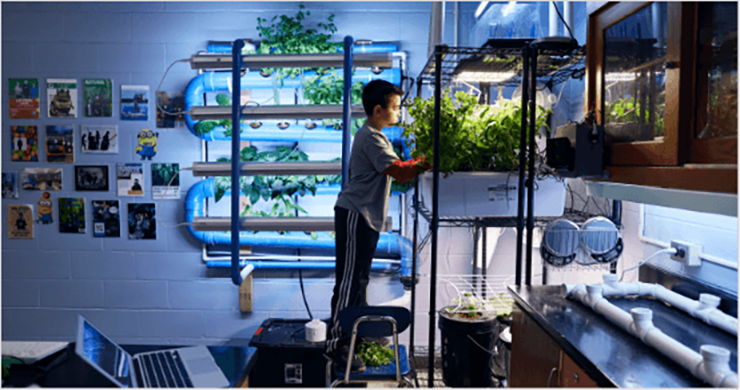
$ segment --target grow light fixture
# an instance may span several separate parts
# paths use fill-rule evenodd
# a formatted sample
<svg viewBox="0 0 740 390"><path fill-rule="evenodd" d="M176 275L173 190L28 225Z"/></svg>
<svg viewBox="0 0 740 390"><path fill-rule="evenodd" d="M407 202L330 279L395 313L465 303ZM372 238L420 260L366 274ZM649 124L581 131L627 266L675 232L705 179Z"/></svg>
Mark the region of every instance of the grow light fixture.
<svg viewBox="0 0 740 390"><path fill-rule="evenodd" d="M243 67L257 69L261 68L288 67L306 67L310 68L321 67L343 67L344 54L274 54L262 55L251 54L242 56ZM200 53L190 56L191 69L228 69L232 67L233 58L231 54L219 54ZM377 66L383 68L391 68L393 64L393 53L386 52L382 53L353 53L353 66L368 67Z"/></svg>
<svg viewBox="0 0 740 390"><path fill-rule="evenodd" d="M510 79L515 76L515 72L497 72L475 71L462 71L455 77L456 81L463 82L479 82L498 83L506 81Z"/></svg>
<svg viewBox="0 0 740 390"><path fill-rule="evenodd" d="M634 81L637 75L635 73L619 72L613 72L611 73L606 73L605 78L606 82L615 82Z"/></svg>

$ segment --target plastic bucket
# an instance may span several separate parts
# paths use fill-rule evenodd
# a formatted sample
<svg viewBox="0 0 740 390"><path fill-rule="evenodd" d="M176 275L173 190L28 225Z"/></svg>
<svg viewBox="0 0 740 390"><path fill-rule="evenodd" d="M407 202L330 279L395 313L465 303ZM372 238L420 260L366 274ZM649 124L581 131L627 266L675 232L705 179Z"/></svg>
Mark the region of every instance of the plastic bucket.
<svg viewBox="0 0 740 390"><path fill-rule="evenodd" d="M495 346L499 330L497 318L490 318L478 320L458 320L447 317L446 307L440 310L438 325L441 331L442 345L442 364L443 380L446 385L452 387L493 387L496 382L493 377L492 369L494 358Z"/></svg>

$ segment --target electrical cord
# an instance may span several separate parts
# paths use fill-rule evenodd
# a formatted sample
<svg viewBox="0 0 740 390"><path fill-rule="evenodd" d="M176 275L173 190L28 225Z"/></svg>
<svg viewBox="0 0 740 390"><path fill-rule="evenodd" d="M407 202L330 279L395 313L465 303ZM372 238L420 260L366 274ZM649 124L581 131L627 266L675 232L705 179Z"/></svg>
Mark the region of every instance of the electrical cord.
<svg viewBox="0 0 740 390"><path fill-rule="evenodd" d="M553 3L557 13L564 25L567 29L570 34L572 40L576 41L575 40L574 36L570 28L565 21L559 10L557 6L557 2L555 1L551 2Z"/></svg>
<svg viewBox="0 0 740 390"><path fill-rule="evenodd" d="M166 76L169 71L176 63L181 62L188 62L191 60L190 59L182 59L174 61L166 70L155 92L159 92L162 84ZM177 116L177 115L189 113L189 111L177 112L170 112L161 107L159 100L155 98L156 105L159 110L169 115Z"/></svg>
<svg viewBox="0 0 740 390"><path fill-rule="evenodd" d="M660 250L656 252L645 260L637 265L637 266L632 267L623 271L619 279L619 282L621 282L626 272L636 269L640 267L648 262L654 257L661 253L666 253L675 254L680 252L675 248L665 248L667 249ZM679 256L681 256L680 253Z"/></svg>

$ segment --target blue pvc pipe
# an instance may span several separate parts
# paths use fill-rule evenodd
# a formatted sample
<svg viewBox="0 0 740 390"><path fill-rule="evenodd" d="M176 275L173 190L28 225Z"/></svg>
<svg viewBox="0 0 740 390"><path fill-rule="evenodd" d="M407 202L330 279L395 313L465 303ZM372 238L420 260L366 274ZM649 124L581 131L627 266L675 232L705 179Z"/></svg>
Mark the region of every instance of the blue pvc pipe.
<svg viewBox="0 0 740 390"><path fill-rule="evenodd" d="M348 170L350 156L351 132L351 97L352 73L348 72L349 76L343 78L344 85L343 86L343 136L341 162L342 173L341 178L342 189L346 182L349 177ZM352 69L353 51L351 50L353 43L353 38L347 35L344 40L344 56L343 69Z"/></svg>
<svg viewBox="0 0 740 390"><path fill-rule="evenodd" d="M316 270L327 270L334 269L337 264L333 261L326 261L322 262L312 261L314 262L306 261L240 261L240 266L243 267L251 263L255 269L286 270L295 270L300 269L305 270L309 269ZM218 260L210 260L206 262L207 268L226 268L230 267L231 263L230 261ZM382 263L374 262L370 265L372 270L390 271L393 269L393 265L389 263Z"/></svg>
<svg viewBox="0 0 740 390"><path fill-rule="evenodd" d="M204 93L217 91L230 90L229 82L233 83L233 74L226 72L207 72L194 77L189 83L184 94L184 111L189 111L192 107L205 105ZM401 85L401 74L400 69L385 69L379 74L375 74L368 70L358 70L350 77L355 81L363 81L367 82L377 79L382 79L397 85ZM272 76L267 78L260 76L258 72L247 72L240 79L240 87L245 89L266 88L273 88ZM270 137L272 133L280 133L272 131L246 129L241 136L243 140L253 140L249 137ZM227 139L223 134L225 130L222 126L218 126L212 131L199 137L208 141ZM184 118L188 128L194 135L198 136L195 130L196 121L192 120L189 114L184 114ZM300 86L300 80L287 78L283 80L286 86L291 87ZM338 69L337 74L343 77L343 69ZM306 75L315 75L315 72L307 72ZM310 131L306 131L305 135L310 137ZM293 141L298 141L300 133Z"/></svg>
<svg viewBox="0 0 740 390"><path fill-rule="evenodd" d="M241 144L240 140L241 106L238 99L241 95L241 85L240 80L242 65L242 60L241 51L244 46L244 41L240 39L234 40L232 55L233 66L232 73L232 86L233 96L238 97L232 103L232 124L233 132L232 136L231 161L231 183L239 183L241 168L240 150ZM230 245L231 253L231 275L233 283L238 286L242 281L238 265L240 250L239 240L240 232L239 215L240 203L238 195L231 198L231 241Z"/></svg>
<svg viewBox="0 0 740 390"><path fill-rule="evenodd" d="M375 43L368 45L354 45L353 51L357 53L369 53L390 52L394 52L398 51L398 45L393 43ZM207 44L207 51L210 53L231 53L233 45L231 42L216 42ZM343 47L338 48L338 52L343 53L345 48Z"/></svg>
<svg viewBox="0 0 740 390"><path fill-rule="evenodd" d="M317 232L318 238L314 240L311 236L301 232L287 232L283 234L276 232L240 232L237 245L246 245L290 249L304 248L335 249L335 239L326 232ZM401 258L402 276L411 277L411 271L413 248L411 241L401 235L384 232L380 234L375 256L385 258ZM195 217L205 217L205 207L206 199L215 196L214 178L209 178L195 183L188 191L185 201L185 222L192 223ZM217 232L195 231L192 226L187 226L193 237L203 243L210 245L230 245L232 241L231 232Z"/></svg>

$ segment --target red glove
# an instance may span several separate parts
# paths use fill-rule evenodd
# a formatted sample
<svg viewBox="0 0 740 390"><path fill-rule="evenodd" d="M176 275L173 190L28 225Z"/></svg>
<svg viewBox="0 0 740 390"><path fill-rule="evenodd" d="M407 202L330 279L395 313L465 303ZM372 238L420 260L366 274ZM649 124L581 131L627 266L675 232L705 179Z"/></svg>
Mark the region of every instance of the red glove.
<svg viewBox="0 0 740 390"><path fill-rule="evenodd" d="M421 172L431 169L431 165L427 162L425 156L421 156L414 159L404 162L398 159L382 172L400 182L404 182L413 179Z"/></svg>

